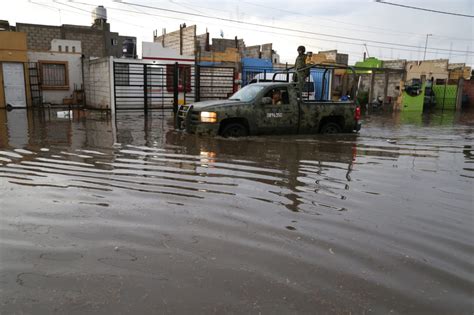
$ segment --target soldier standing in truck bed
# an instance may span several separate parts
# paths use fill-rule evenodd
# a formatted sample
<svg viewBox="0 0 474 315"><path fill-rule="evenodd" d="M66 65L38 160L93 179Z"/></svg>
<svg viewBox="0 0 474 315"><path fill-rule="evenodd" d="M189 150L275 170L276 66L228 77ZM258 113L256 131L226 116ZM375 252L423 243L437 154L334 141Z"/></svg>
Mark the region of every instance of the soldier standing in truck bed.
<svg viewBox="0 0 474 315"><path fill-rule="evenodd" d="M296 78L294 78L294 81L298 82L300 93L303 92L304 84L306 79L309 75L309 69L303 69L307 66L306 64L306 60L307 56L305 53L306 50L304 46L299 46L297 50L298 51L298 55L296 59L295 64Z"/></svg>

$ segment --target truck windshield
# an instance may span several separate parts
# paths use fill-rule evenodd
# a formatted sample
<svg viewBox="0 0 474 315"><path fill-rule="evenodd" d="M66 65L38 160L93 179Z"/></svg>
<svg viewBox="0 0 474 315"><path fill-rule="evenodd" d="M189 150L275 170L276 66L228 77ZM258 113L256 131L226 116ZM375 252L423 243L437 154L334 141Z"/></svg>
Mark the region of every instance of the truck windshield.
<svg viewBox="0 0 474 315"><path fill-rule="evenodd" d="M247 102L252 101L261 90L264 89L264 86L256 85L248 85L238 91L232 96L228 99L233 100L237 100Z"/></svg>

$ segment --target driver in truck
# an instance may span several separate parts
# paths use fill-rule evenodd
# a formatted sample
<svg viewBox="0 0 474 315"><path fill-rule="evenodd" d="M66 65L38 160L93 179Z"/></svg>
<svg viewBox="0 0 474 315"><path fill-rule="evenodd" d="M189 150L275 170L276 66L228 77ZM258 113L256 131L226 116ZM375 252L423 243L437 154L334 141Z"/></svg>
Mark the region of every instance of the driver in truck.
<svg viewBox="0 0 474 315"><path fill-rule="evenodd" d="M281 91L277 89L278 90L273 90L272 97L272 104L275 105L280 105L282 104L282 100Z"/></svg>

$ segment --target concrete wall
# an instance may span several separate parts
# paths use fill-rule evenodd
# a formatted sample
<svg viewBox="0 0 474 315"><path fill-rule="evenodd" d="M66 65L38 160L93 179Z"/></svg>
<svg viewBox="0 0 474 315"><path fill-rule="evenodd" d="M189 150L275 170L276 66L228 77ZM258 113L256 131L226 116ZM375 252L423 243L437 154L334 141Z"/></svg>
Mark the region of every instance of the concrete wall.
<svg viewBox="0 0 474 315"><path fill-rule="evenodd" d="M111 96L112 92L111 71L113 71L110 66L111 62L111 57L106 57L104 58L89 60L84 60L84 84L86 103L86 108L101 109L105 109L109 110L113 108L113 101Z"/></svg>
<svg viewBox="0 0 474 315"><path fill-rule="evenodd" d="M403 59L400 59L396 60L383 60L382 66L385 68L391 69L404 70L406 67L406 63L407 61Z"/></svg>
<svg viewBox="0 0 474 315"><path fill-rule="evenodd" d="M81 90L82 84L82 70L81 53L40 52L30 51L28 53L28 58L30 62L49 61L63 61L67 62L68 76L68 80L69 90L60 89L56 90L47 89L43 89L42 93L43 99L43 103L59 104L63 104L63 99L71 97L74 91L74 87Z"/></svg>
<svg viewBox="0 0 474 315"><path fill-rule="evenodd" d="M372 94L372 99L379 97L383 97L385 96L390 97L394 103L400 92L399 88L400 86L400 82L403 78L403 73L399 72L388 72L388 74L382 73L374 73L374 84ZM370 92L371 74L361 74L361 78L362 76L360 91ZM387 95L384 95L385 87L387 81ZM373 100L369 100L370 103Z"/></svg>
<svg viewBox="0 0 474 315"><path fill-rule="evenodd" d="M431 79L433 76L435 80L440 79L448 79L448 59L439 59L439 60L415 61L411 61L407 62L406 67L407 75L406 80L409 81L413 79L420 79L422 75L426 76L426 79Z"/></svg>

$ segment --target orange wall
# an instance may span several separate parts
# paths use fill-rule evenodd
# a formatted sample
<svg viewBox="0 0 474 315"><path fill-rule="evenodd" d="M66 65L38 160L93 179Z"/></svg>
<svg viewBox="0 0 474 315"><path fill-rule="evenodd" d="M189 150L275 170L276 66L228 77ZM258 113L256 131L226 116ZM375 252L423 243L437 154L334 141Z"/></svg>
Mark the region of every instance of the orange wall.
<svg viewBox="0 0 474 315"><path fill-rule="evenodd" d="M3 81L3 75L2 62L19 62L24 63L28 62L27 49L26 33L19 32L1 31L0 34L0 107L5 107L5 103ZM25 71L25 78L27 105L29 106L31 103L31 95L29 85L29 80L28 69L27 64L24 65Z"/></svg>
<svg viewBox="0 0 474 315"><path fill-rule="evenodd" d="M240 55L236 48L227 48L225 52L212 52L212 56L201 56L201 61L218 62L240 62Z"/></svg>
<svg viewBox="0 0 474 315"><path fill-rule="evenodd" d="M26 33L16 32L2 31L0 34L0 61L27 62L27 50Z"/></svg>
<svg viewBox="0 0 474 315"><path fill-rule="evenodd" d="M5 106L5 100L3 84L3 71L2 64L0 61L0 108L6 107Z"/></svg>

